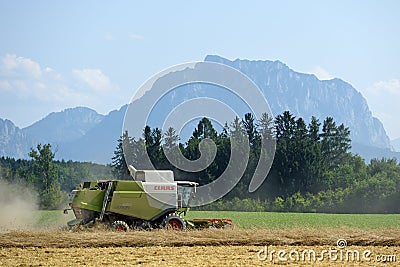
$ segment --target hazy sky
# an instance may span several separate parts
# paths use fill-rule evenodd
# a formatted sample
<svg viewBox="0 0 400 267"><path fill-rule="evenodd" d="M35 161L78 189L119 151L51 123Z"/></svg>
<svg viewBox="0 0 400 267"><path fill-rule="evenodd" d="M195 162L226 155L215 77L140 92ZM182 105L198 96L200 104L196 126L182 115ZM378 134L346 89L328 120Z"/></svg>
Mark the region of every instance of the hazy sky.
<svg viewBox="0 0 400 267"><path fill-rule="evenodd" d="M11 119L18 127L24 127L52 112L75 106L86 106L104 114L128 102L138 87L154 74L170 66L184 62L203 60L207 54L217 54L232 60L238 59L280 60L296 71L313 73L322 79L338 77L352 84L367 100L373 115L382 120L390 138L400 138L400 1L243 1L239 4L232 1L200 1L193 3L185 1L11 1L0 0L0 118Z"/></svg>

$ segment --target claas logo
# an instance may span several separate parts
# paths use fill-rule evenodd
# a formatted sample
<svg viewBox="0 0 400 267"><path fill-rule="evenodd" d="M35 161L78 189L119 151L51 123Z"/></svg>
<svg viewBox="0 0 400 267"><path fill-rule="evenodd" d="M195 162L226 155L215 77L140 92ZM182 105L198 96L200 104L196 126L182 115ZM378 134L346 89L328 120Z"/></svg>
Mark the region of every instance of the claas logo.
<svg viewBox="0 0 400 267"><path fill-rule="evenodd" d="M173 185L156 185L155 187L154 185L154 190L163 191L175 191L175 186Z"/></svg>

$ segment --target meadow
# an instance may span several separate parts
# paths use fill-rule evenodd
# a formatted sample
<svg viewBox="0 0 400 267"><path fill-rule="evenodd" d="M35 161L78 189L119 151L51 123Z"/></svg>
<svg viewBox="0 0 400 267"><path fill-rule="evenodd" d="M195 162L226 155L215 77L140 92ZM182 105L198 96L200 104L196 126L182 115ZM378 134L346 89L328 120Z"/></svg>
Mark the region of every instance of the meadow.
<svg viewBox="0 0 400 267"><path fill-rule="evenodd" d="M311 229L329 229L342 228L368 230L378 229L385 229L400 230L400 214L332 214L310 213L295 213L273 212L247 212L225 211L189 211L184 218L190 220L197 218L213 218L232 219L235 229L242 229L246 230L259 229ZM44 211L38 211L33 224L27 229L42 230L49 230L66 229L66 225L68 221L74 219L73 213L69 212L66 216L61 210L48 210Z"/></svg>
<svg viewBox="0 0 400 267"><path fill-rule="evenodd" d="M338 228L342 227L362 229L400 229L400 214L333 214L311 213L295 213L273 212L247 212L225 211L189 211L184 218L190 220L196 218L223 218L232 219L235 227L243 229L271 229L294 228ZM73 219L72 211L66 215L57 209L50 211L38 211L36 222L38 226L48 227L52 228L65 226L67 221Z"/></svg>
<svg viewBox="0 0 400 267"><path fill-rule="evenodd" d="M227 218L232 219L236 227L246 229L260 229L283 228L330 228L345 227L367 229L400 228L400 214L332 214L310 213L290 213L268 212L245 212L223 211L189 211L186 217L187 219L200 218Z"/></svg>

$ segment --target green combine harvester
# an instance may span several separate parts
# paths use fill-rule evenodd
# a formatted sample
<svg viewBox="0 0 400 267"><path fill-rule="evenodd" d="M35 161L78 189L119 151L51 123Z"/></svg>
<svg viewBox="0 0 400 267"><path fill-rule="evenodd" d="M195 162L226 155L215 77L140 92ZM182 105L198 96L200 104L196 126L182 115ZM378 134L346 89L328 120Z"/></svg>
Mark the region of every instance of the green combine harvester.
<svg viewBox="0 0 400 267"><path fill-rule="evenodd" d="M116 231L128 231L131 229L142 229L163 228L168 229L183 230L188 227L193 228L228 228L233 225L231 220L227 219L195 219L190 221L183 218L190 209L190 203L195 195L197 183L188 181L174 181L174 176L172 171L168 170L136 170L133 166L128 166L132 180L110 180L90 182L85 182L76 190L74 190L70 193L68 202L69 208L64 210L66 214L69 209L73 211L76 218L68 223L68 226L73 227L79 225L86 225L98 221L107 223Z"/></svg>

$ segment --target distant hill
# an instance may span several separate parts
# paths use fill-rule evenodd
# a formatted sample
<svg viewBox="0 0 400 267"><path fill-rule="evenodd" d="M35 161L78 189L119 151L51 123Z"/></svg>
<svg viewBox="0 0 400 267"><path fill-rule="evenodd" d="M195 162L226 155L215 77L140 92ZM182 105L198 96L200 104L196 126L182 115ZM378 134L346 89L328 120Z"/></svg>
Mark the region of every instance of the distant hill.
<svg viewBox="0 0 400 267"><path fill-rule="evenodd" d="M42 119L25 128L21 129L16 126L9 120L0 120L0 156L7 156L17 158L27 158L29 152L32 147L36 147L37 143L50 143L56 151L56 156L61 158L68 149L68 147L71 143L81 139L87 134L89 130L98 124L104 119L104 115L100 115L94 110L84 107L68 108L60 112L55 112L51 113Z"/></svg>
<svg viewBox="0 0 400 267"><path fill-rule="evenodd" d="M343 123L350 128L353 142L352 152L360 155L367 161L374 157L396 157L400 159L400 153L394 153L391 149L391 143L382 124L378 119L373 117L363 96L348 83L338 79L323 81L319 80L313 75L296 72L280 61L262 61L236 60L232 61L218 56L207 56L204 60L225 64L237 69L250 77L259 87L266 97L274 115L280 114L287 109L298 117L302 117L307 121L314 115L322 121L328 116L333 117L337 123ZM46 143L51 143L56 150L56 158L60 158L83 161L88 161L105 164L110 163L118 140L122 133L122 125L127 105L104 116L89 108L79 107L52 113L28 127L21 129L17 127L9 120L0 120L0 156L8 156L18 158L26 158L30 148L36 146L37 142ZM151 127L157 127L168 112L179 103L191 98L205 96L213 97L223 100L231 98L208 84L196 84L182 87L167 96L157 103L159 107L151 115ZM144 102L138 99L131 105L136 105L139 113ZM229 105L237 107L240 103L233 101ZM139 135L143 129L137 128ZM392 145L396 147L396 139Z"/></svg>
<svg viewBox="0 0 400 267"><path fill-rule="evenodd" d="M81 161L87 161L106 164L111 163L111 160L114 155L113 153L117 145L117 141L122 134L122 126L127 104L118 110L114 110L104 117L101 122L100 122L93 127L83 136L77 140L68 142L63 152L60 151L60 156L70 159Z"/></svg>
<svg viewBox="0 0 400 267"><path fill-rule="evenodd" d="M384 158L396 158L400 161L400 152L393 151L389 149L385 148L380 148L366 145L352 142L352 146L351 151L353 154L357 154L361 156L367 163L369 163L371 159L375 158L379 159Z"/></svg>
<svg viewBox="0 0 400 267"><path fill-rule="evenodd" d="M393 140L392 139L391 143L393 147L396 152L400 152L400 138L398 138Z"/></svg>
<svg viewBox="0 0 400 267"><path fill-rule="evenodd" d="M91 109L84 107L78 107L66 109L60 112L53 112L46 116L46 117L23 129L23 132L32 139L35 143L38 142L64 143L76 140L82 137L92 128L98 124L103 120L104 116Z"/></svg>

